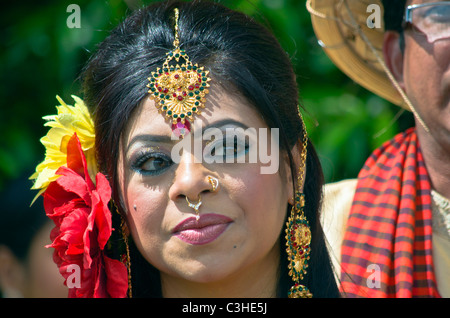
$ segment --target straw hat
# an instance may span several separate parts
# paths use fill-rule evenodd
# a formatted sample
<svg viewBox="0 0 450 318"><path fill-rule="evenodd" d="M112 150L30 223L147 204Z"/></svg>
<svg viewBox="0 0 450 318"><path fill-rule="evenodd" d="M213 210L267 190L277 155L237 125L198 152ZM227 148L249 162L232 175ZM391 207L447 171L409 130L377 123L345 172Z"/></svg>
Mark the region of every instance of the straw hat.
<svg viewBox="0 0 450 318"><path fill-rule="evenodd" d="M411 110L408 100L384 62L382 50L384 32L383 7L380 0L307 0L306 6L311 15L312 24L319 43L333 63L352 79L359 84L372 92L405 109ZM374 21L368 21L369 17L379 9L379 20L380 25L370 28Z"/></svg>

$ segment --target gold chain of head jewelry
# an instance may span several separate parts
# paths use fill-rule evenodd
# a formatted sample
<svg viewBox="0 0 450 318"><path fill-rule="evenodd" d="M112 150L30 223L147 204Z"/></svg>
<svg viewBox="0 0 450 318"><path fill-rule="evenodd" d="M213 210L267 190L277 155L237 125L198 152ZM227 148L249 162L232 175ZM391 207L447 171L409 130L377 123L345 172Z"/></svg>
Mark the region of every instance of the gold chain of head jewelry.
<svg viewBox="0 0 450 318"><path fill-rule="evenodd" d="M178 30L179 10L180 9L176 8L174 9L175 15L175 20L174 33L175 39L173 43L173 45L175 48L179 48L179 39Z"/></svg>
<svg viewBox="0 0 450 318"><path fill-rule="evenodd" d="M175 21L174 34L175 38L173 43L174 49L166 53L167 56L162 66L157 68L148 79L149 97L156 101L155 106L175 125L179 122L184 125L186 121L194 122L194 116L201 113L201 109L205 107L206 100L205 96L209 93L210 82L209 71L197 64L193 64L185 50L180 48L179 35L179 10L175 7Z"/></svg>

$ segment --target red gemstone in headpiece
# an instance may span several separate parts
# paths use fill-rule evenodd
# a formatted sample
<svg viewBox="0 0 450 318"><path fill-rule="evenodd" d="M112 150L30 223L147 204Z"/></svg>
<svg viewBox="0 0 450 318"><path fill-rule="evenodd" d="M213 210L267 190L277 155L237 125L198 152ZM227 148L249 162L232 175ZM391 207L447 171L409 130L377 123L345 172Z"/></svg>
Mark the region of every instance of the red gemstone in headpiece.
<svg viewBox="0 0 450 318"><path fill-rule="evenodd" d="M182 138L190 132L190 123L186 118L184 124L181 122L181 118L178 118L176 124L172 124L172 130L175 135L179 138L182 137Z"/></svg>

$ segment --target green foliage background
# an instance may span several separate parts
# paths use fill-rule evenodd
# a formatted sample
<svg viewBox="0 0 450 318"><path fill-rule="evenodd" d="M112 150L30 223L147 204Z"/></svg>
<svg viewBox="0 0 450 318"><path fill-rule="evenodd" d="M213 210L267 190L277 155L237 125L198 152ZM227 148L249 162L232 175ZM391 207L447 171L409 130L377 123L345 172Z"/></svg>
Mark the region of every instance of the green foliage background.
<svg viewBox="0 0 450 318"><path fill-rule="evenodd" d="M12 179L32 172L36 164L44 159L44 148L38 140L47 133L43 126L42 116L56 113L56 94L60 95L67 103L72 104L71 94L79 94L80 87L77 78L85 62L98 43L132 10L151 1L139 1L99 0L37 1L24 0L19 2L10 2L10 8L3 5L0 16L0 115L0 190ZM376 147L396 134L414 124L412 115L408 112L393 120L399 108L372 94L353 82L333 65L319 46L312 30L310 18L305 6L305 1L293 0L221 0L226 6L245 12L271 28L292 59L296 71L303 104L307 112L305 116L310 137L319 152L327 182L356 177L365 160ZM68 29L66 21L70 14L65 10L73 2L81 7L81 28Z"/></svg>

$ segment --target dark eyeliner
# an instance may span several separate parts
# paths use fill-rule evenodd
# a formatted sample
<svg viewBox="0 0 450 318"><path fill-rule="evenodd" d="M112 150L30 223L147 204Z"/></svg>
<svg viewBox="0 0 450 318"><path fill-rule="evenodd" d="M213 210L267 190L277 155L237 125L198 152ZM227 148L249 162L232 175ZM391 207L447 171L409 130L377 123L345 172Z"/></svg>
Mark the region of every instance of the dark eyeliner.
<svg viewBox="0 0 450 318"><path fill-rule="evenodd" d="M239 156L248 154L250 146L247 140L234 136L233 141L233 157L236 158ZM226 149L223 153L224 160L227 156L227 146L231 139L226 139L226 138L222 140L222 149ZM244 151L238 151L239 146L240 147L244 147Z"/></svg>
<svg viewBox="0 0 450 318"><path fill-rule="evenodd" d="M132 159L131 169L142 175L148 175L153 176L161 174L173 165L173 162L170 157L164 153L160 152L156 152L153 150L144 150L138 152ZM148 161L153 159L160 159L164 160L166 164L163 168L155 170L146 170L141 167Z"/></svg>

